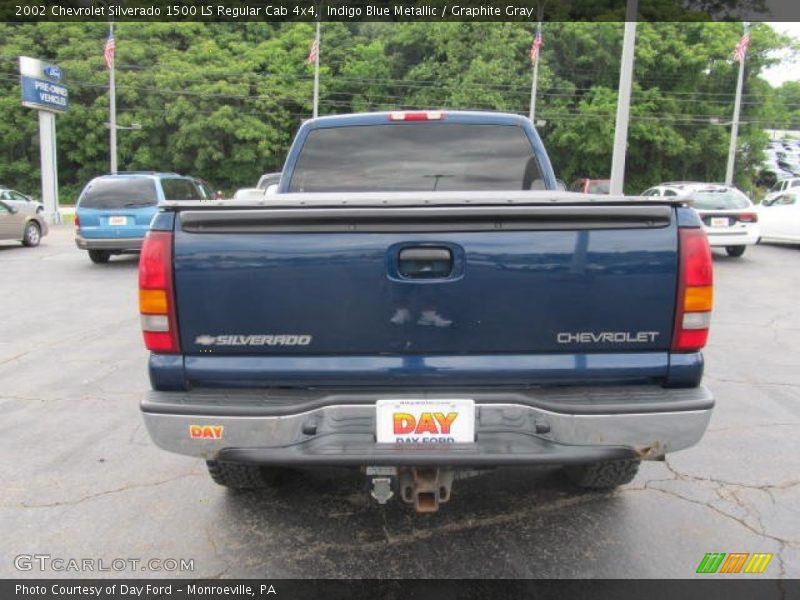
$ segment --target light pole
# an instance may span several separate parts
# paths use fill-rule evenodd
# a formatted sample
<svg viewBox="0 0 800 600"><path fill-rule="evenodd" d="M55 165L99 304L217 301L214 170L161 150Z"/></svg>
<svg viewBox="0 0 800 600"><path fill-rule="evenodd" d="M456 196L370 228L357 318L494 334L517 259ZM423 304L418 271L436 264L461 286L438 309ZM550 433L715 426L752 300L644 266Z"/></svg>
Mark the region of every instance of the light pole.
<svg viewBox="0 0 800 600"><path fill-rule="evenodd" d="M740 44L744 46L740 56L733 60L738 60L739 64L737 84L731 133L727 163L726 167L725 184L730 187L733 182L736 148L740 113L744 71L744 66L746 53L749 42L749 23L744 22L744 35ZM747 37L747 43L743 42Z"/></svg>
<svg viewBox="0 0 800 600"><path fill-rule="evenodd" d="M627 5L619 84L614 143L611 168L610 189L610 194L622 194L624 186L625 165L632 79L634 56L638 0L628 0Z"/></svg>

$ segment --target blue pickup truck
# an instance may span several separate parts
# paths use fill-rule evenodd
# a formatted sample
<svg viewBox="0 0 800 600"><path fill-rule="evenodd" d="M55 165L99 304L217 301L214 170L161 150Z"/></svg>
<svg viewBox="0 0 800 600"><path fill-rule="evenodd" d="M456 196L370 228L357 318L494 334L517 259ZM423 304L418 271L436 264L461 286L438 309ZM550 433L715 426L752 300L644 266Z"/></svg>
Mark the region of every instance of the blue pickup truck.
<svg viewBox="0 0 800 600"><path fill-rule="evenodd" d="M701 382L713 296L711 253L698 216L680 201L559 192L544 146L528 120L510 114L425 111L321 117L302 124L285 163L277 193L254 202L173 202L162 206L144 243L140 265L140 309L152 388L140 405L154 443L167 450L204 459L215 482L235 489L271 486L282 468L344 465L364 470L372 497L382 504L395 496L425 513L448 501L457 473L511 465L561 465L578 487L610 488L632 481L642 459L656 460L700 441L709 421L715 400Z"/></svg>

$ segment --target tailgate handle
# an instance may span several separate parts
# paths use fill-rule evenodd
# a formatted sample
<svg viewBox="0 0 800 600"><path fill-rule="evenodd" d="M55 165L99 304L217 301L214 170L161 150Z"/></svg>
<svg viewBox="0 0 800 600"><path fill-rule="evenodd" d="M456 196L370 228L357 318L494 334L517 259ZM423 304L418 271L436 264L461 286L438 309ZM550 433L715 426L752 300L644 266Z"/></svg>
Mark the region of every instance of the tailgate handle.
<svg viewBox="0 0 800 600"><path fill-rule="evenodd" d="M398 271L401 276L407 278L421 279L444 278L450 276L453 270L453 255L450 249L438 247L413 247L400 250L398 257Z"/></svg>

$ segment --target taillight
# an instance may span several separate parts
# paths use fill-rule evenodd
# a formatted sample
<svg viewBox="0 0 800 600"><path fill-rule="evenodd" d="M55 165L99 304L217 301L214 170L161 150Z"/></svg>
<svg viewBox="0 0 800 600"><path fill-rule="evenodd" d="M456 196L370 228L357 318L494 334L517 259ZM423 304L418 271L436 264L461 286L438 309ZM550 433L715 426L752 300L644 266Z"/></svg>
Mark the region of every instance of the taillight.
<svg viewBox="0 0 800 600"><path fill-rule="evenodd" d="M438 120L444 119L444 113L441 111L421 111L415 112L395 111L389 113L389 119L395 121L415 121Z"/></svg>
<svg viewBox="0 0 800 600"><path fill-rule="evenodd" d="M711 253L706 234L701 228L680 228L679 233L679 271L678 294L673 335L672 350L679 352L689 352L698 350L706 346L713 302L713 270Z"/></svg>
<svg viewBox="0 0 800 600"><path fill-rule="evenodd" d="M755 213L742 213L737 215L737 219L741 222L750 223L756 223L758 220L758 215Z"/></svg>
<svg viewBox="0 0 800 600"><path fill-rule="evenodd" d="M146 347L153 352L164 353L180 353L175 312L172 265L172 233L163 231L150 231L145 238L141 252L139 264L139 303L141 324Z"/></svg>
<svg viewBox="0 0 800 600"><path fill-rule="evenodd" d="M79 216L76 212L75 214L74 219L74 225L78 230L80 227L80 221Z"/></svg>

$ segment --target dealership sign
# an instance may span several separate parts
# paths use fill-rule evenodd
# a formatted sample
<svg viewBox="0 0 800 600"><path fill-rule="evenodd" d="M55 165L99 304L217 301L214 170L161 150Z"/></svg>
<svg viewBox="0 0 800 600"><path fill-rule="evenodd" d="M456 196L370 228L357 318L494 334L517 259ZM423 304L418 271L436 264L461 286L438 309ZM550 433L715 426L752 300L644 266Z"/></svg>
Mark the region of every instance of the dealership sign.
<svg viewBox="0 0 800 600"><path fill-rule="evenodd" d="M68 104L68 89L62 82L64 77L63 71L57 66L38 59L21 56L19 60L22 92L22 105L27 107L54 112L63 112L67 110Z"/></svg>

